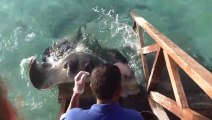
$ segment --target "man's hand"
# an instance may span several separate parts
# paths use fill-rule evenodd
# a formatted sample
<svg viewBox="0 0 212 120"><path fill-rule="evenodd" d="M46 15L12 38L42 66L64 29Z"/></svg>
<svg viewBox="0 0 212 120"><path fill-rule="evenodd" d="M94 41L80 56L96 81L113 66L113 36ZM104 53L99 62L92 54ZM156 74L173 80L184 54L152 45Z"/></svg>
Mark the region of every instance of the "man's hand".
<svg viewBox="0 0 212 120"><path fill-rule="evenodd" d="M86 78L89 74L89 73L85 71L81 71L74 77L75 83L75 85L73 89L74 93L82 94L84 91L84 89L85 83L84 83Z"/></svg>

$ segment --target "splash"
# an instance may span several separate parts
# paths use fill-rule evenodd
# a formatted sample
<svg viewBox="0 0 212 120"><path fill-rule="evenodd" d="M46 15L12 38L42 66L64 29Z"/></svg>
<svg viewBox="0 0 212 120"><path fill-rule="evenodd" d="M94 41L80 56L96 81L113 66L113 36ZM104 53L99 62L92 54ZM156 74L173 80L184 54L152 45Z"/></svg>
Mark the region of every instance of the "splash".
<svg viewBox="0 0 212 120"><path fill-rule="evenodd" d="M32 57L25 58L21 60L20 65L20 67L21 71L20 69L21 75L22 79L23 78L27 76L25 73L26 72L25 68L27 68L25 67L29 65L30 61L36 58L36 56L30 56Z"/></svg>
<svg viewBox="0 0 212 120"><path fill-rule="evenodd" d="M28 42L29 42L35 39L36 34L33 32L30 33L25 36L25 41Z"/></svg>
<svg viewBox="0 0 212 120"><path fill-rule="evenodd" d="M23 96L17 96L15 99L15 104L16 102L15 106L18 107L16 108L20 110L21 109L24 107L27 107L31 109L29 110L41 109L43 105L43 102L39 101L41 102L36 101L35 97L33 97L27 100L26 99L25 101ZM46 101L46 99L43 100Z"/></svg>
<svg viewBox="0 0 212 120"><path fill-rule="evenodd" d="M82 44L78 44L76 48L75 49L76 53L77 52L85 51L85 46Z"/></svg>
<svg viewBox="0 0 212 120"><path fill-rule="evenodd" d="M121 16L117 13L116 13L114 9L107 11L105 9L97 7L96 7L92 10L97 13L98 13L99 17L98 18L100 21L99 26L100 24L100 32L104 33L109 32L110 32L111 38L113 40L118 40L121 44L122 47L129 46L133 48L133 49L138 47L139 44L138 43L136 39L136 35L134 31L130 25L129 26L129 21L130 21L127 16Z"/></svg>
<svg viewBox="0 0 212 120"><path fill-rule="evenodd" d="M92 9L97 13L99 14L98 20L100 21L101 28L100 26L100 32L104 34L105 34L108 32L111 37L109 41L108 39L109 45L111 45L111 43L115 43L114 44L117 42L118 43L115 48L115 49L119 49L120 52L125 55L128 59L128 63L130 66L135 72L135 74L137 82L144 86L145 86L145 82L143 80L142 82L143 77L142 75L140 59L138 55L137 56L136 51L139 47L139 44L137 38L136 39L136 34L132 28L129 24L130 21L132 21L128 19L128 17L122 15L122 16L116 13L114 9L107 11L105 9L97 7L96 7ZM106 46L106 47L110 47L110 46Z"/></svg>

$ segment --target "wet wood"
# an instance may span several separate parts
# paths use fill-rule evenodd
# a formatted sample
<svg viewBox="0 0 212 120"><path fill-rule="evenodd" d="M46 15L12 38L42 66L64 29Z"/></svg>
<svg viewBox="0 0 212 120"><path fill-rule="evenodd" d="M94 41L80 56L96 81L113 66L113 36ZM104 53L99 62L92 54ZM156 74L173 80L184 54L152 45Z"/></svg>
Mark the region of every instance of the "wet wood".
<svg viewBox="0 0 212 120"><path fill-rule="evenodd" d="M177 116L182 119L189 120L209 120L209 119L194 111L190 109L186 108L184 109L177 105L177 103L171 99L157 92L152 92L154 91L150 92L150 97L156 102L165 108L170 111Z"/></svg>
<svg viewBox="0 0 212 120"><path fill-rule="evenodd" d="M155 61L154 61L150 76L148 82L147 86L147 90L150 95L149 101L154 112L155 111L162 111L162 106L180 118L184 120L208 120L207 118L196 112L188 108L188 104L184 91L178 70L178 66L184 70L197 84L200 88L202 88L205 93L212 99L212 73L206 69L197 62L185 52L172 42L166 36L161 33L156 29L149 23L144 19L141 17L137 16L135 12L131 13L133 19L136 24L137 28L142 27L142 29L146 31L147 34L155 40L156 44L148 46L147 47L141 46L141 49L139 50L142 55L145 55L149 53L157 51ZM172 85L176 101L176 102L173 100L157 92L153 92L151 91L156 90L157 86L160 81L160 76L164 66L166 60L166 62L167 67L168 71ZM156 105L159 106L158 104L162 105L160 106L160 110L156 110L154 106L152 105ZM157 46L159 46L159 50L158 52L157 50ZM156 102L152 102L151 99L155 101ZM164 57L163 54L163 50L164 52ZM144 64L143 61L142 64ZM165 61L164 59L165 56Z"/></svg>
<svg viewBox="0 0 212 120"><path fill-rule="evenodd" d="M188 104L184 91L181 81L180 76L178 71L178 67L177 66L173 59L169 57L169 56L164 50L164 55L166 63L170 78L174 93L176 101L179 106L183 108L187 108L189 107Z"/></svg>
<svg viewBox="0 0 212 120"><path fill-rule="evenodd" d="M157 53L154 61L150 76L148 82L147 86L147 90L148 92L152 90L155 90L157 86L157 85L160 81L162 71L165 65L165 62L163 54L163 50L161 48Z"/></svg>
<svg viewBox="0 0 212 120"><path fill-rule="evenodd" d="M147 62L146 55L142 54L141 55L142 66L143 64L142 68L143 66L144 76L147 81L149 78L149 71ZM137 36L140 42L141 49L143 46L144 48L144 39L143 32L141 28L141 27L136 25L137 27L137 31L138 35Z"/></svg>
<svg viewBox="0 0 212 120"><path fill-rule="evenodd" d="M148 98L149 103L151 108L153 112L159 119L160 120L169 120L169 118L166 113L162 106L154 101L150 98Z"/></svg>
<svg viewBox="0 0 212 120"><path fill-rule="evenodd" d="M60 102L60 112L59 112L57 120L59 120L62 114L65 113L66 109L65 109L67 104L67 100L65 99L61 99Z"/></svg>
<svg viewBox="0 0 212 120"><path fill-rule="evenodd" d="M141 54L146 54L154 52L157 52L159 50L160 46L157 44L152 44L154 45L150 45L142 48L138 50L140 53Z"/></svg>
<svg viewBox="0 0 212 120"><path fill-rule="evenodd" d="M134 12L131 13L131 14L134 21L140 26L156 41L158 45L160 45L175 62L192 78L205 92L212 100L212 73L202 66L191 57L185 52L172 42L166 36L161 33L149 23L146 20L139 16Z"/></svg>
<svg viewBox="0 0 212 120"><path fill-rule="evenodd" d="M59 120L60 116L66 111L70 102L71 96L72 98L74 83L63 83L58 86L59 91L58 94L58 101L60 104L60 111L58 115L58 120ZM91 105L95 103L95 98L92 93L90 86L90 84L91 83L87 82L85 84L84 92L80 97L80 106L81 108L86 109L90 108Z"/></svg>

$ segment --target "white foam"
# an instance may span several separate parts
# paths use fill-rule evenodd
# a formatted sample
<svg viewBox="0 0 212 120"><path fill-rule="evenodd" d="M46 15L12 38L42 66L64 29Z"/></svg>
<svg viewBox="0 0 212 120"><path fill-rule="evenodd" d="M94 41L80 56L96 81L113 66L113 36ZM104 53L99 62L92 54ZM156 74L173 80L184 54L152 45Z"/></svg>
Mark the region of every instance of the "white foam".
<svg viewBox="0 0 212 120"><path fill-rule="evenodd" d="M85 46L82 44L78 44L76 48L75 49L76 52L80 52L85 51Z"/></svg>
<svg viewBox="0 0 212 120"><path fill-rule="evenodd" d="M128 24L128 20L129 21L127 17L120 17L120 15L114 12L116 11L114 9L107 11L102 8L96 7L92 9L97 13L99 14L99 18L98 19L102 21L103 25L100 30L100 32L107 32L109 30L111 34L112 39L117 40L117 37L120 42L121 42L121 46L129 46L136 49L139 44L137 40L136 39L136 34L133 30L132 27Z"/></svg>
<svg viewBox="0 0 212 120"><path fill-rule="evenodd" d="M48 63L55 64L57 62L57 58L55 54L51 54L50 56L46 58L46 60Z"/></svg>
<svg viewBox="0 0 212 120"><path fill-rule="evenodd" d="M30 108L30 110L41 109L43 105L43 102L38 102L37 100L35 100L35 98L34 97L30 98L29 100L25 101L22 102L22 105L23 107L26 106ZM36 101L36 102L35 102Z"/></svg>
<svg viewBox="0 0 212 120"><path fill-rule="evenodd" d="M112 42L114 41L112 40L117 40L113 42L116 42L119 41L119 46L122 48L129 48L133 50L136 50L139 46L138 39L137 41L136 34L128 22L132 20L128 20L128 18L124 16L121 16L118 14L113 10L111 10L107 11L101 8L97 7L96 7L92 9L97 13L99 14L99 19L103 25L101 27L100 31L103 32L107 32L109 31L111 33L111 37L112 41L111 40L108 42ZM144 77L142 76L141 71L140 64L137 60L137 54L127 53L126 52L127 56L130 56L129 63L130 67L135 71L135 75L137 82L141 82L142 81L138 81ZM106 46L109 47L111 46Z"/></svg>
<svg viewBox="0 0 212 120"><path fill-rule="evenodd" d="M25 41L29 42L33 40L34 40L34 39L36 35L34 32L32 32L28 34L25 36Z"/></svg>
<svg viewBox="0 0 212 120"><path fill-rule="evenodd" d="M30 56L32 57L24 58L21 60L20 64L21 72L20 70L21 74L21 77L24 78L24 76L27 76L23 73L25 73L25 67L27 64L28 66L31 60L36 58L36 56Z"/></svg>

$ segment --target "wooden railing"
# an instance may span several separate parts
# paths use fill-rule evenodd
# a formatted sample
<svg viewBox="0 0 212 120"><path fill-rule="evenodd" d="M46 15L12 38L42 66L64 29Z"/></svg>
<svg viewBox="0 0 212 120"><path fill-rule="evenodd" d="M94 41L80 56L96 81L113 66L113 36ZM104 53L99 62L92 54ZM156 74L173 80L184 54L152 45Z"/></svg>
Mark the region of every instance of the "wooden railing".
<svg viewBox="0 0 212 120"><path fill-rule="evenodd" d="M153 112L158 116L160 120L169 120L169 118L164 110L164 108L171 112L181 119L186 120L209 120L206 117L190 109L183 88L178 70L178 66L186 73L191 77L194 82L212 99L212 74L206 69L197 62L185 52L171 41L166 36L161 33L143 18L139 16L134 12L132 12L131 15L133 19L134 23L134 28L137 34L138 38L140 42L141 48L139 51L141 55L141 59L144 73L144 76L147 81L147 87L148 97L149 103ZM168 72L170 78L172 87L176 101L169 98L156 91L157 85L159 84L162 71L166 64ZM156 51L156 56L150 73L147 63L147 58L146 54L151 53ZM147 46L144 45L144 31L157 43Z"/></svg>

